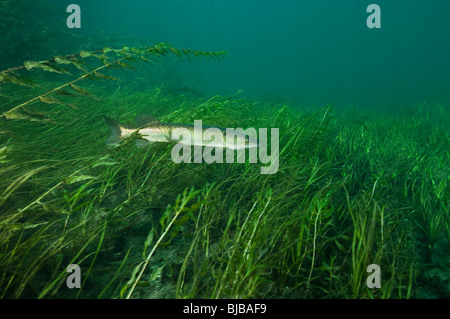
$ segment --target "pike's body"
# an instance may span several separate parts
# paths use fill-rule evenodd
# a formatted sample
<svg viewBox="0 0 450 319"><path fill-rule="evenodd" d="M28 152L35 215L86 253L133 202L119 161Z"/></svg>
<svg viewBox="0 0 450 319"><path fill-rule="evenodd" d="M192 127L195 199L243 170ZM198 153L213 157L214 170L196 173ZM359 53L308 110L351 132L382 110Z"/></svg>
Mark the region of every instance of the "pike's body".
<svg viewBox="0 0 450 319"><path fill-rule="evenodd" d="M162 123L147 115L141 115L136 119L137 127L133 128L122 125L115 120L105 116L105 120L112 132L110 137L107 141L107 145L113 145L137 133L136 146L140 147L144 147L154 142L161 142L165 143L174 142L190 145L194 145L238 149L257 147L259 146L256 137L249 137L248 135L237 132L231 132L226 129L217 127L205 126L200 127L193 125L166 123Z"/></svg>

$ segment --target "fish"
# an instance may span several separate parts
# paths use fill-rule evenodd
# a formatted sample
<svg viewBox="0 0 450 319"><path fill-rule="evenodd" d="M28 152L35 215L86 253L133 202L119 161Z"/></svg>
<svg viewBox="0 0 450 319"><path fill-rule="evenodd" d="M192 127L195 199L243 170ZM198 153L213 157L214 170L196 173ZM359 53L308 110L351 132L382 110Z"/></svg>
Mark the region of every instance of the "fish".
<svg viewBox="0 0 450 319"><path fill-rule="evenodd" d="M116 120L109 117L105 116L105 121L111 131L111 136L107 139L106 144L110 146L115 146L125 139L134 136L136 137L135 142L136 146L140 148L145 147L153 143L168 143L175 142L186 145L192 145L225 148L236 150L259 147L263 145L257 139L256 129L249 129L245 130L239 129L228 129L212 126L205 126L201 125L201 121L194 121L194 125L187 124L167 123L162 123L150 115L144 114L136 118L136 126L132 127L121 124Z"/></svg>

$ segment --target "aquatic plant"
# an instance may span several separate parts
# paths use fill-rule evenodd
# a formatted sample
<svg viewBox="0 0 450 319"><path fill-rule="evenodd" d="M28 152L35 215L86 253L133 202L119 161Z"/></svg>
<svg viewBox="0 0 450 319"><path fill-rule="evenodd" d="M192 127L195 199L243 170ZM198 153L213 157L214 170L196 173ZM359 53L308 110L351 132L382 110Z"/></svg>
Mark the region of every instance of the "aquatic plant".
<svg viewBox="0 0 450 319"><path fill-rule="evenodd" d="M19 121L2 119L0 137L0 295L4 298L339 298L408 298L424 296L424 290L446 296L445 286L427 286L437 270L445 272L450 268L441 257L449 248L449 118L447 109L418 108L365 115L360 111L329 106L316 110L284 103L265 102L255 103L238 95L205 98L172 92L163 84L141 92L118 91L114 96L99 103L94 98L70 97L74 100L83 99L83 108L51 108L51 121ZM200 118L206 124L228 127L244 125L256 127L278 127L280 131L280 170L274 175L260 175L259 166L248 163L222 164L175 164L171 159L169 145L155 145L140 149L130 142L111 149L105 147L108 131L102 117L106 115L128 122L140 113L151 113L165 122L188 123ZM67 266L73 263L80 265L82 272L82 288L75 290L66 288ZM367 264L379 264L382 272L382 285L379 290L366 287ZM26 92L21 97L28 101L37 96ZM21 86L13 85L10 92L23 92ZM92 93L99 82L93 82ZM57 87L51 80L50 89Z"/></svg>
<svg viewBox="0 0 450 319"><path fill-rule="evenodd" d="M39 70L43 71L70 75L70 69L64 66L68 66L77 69L82 72L76 78L49 90L23 102L7 111L0 114L0 118L4 117L8 119L22 119L40 121L46 115L29 111L23 107L38 101L43 103L69 106L75 108L77 107L54 97L54 95L69 96L81 95L96 99L96 97L85 89L75 84L84 79L119 80L115 77L101 73L100 70L115 68L128 68L135 69L128 63L141 61L146 62L153 61L157 58L169 54L173 54L179 57L201 56L206 57L219 58L227 54L224 51L216 52L174 48L167 43L160 43L154 46L142 48L126 47L119 49L114 49L106 47L98 51L81 51L77 54L72 54L63 56L59 56L43 61L25 61L21 66L9 68L0 72L0 83L6 82L24 86L33 87L38 85L28 78L18 73L18 71L25 69L29 71ZM86 63L86 58L94 58L101 66L93 66Z"/></svg>

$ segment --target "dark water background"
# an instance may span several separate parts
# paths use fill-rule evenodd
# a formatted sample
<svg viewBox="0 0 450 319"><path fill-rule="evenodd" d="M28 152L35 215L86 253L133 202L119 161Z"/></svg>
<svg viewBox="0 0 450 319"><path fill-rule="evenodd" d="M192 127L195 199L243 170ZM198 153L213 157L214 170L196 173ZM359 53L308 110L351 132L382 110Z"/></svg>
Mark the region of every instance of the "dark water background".
<svg viewBox="0 0 450 319"><path fill-rule="evenodd" d="M186 47L205 50L226 50L231 55L220 63L201 63L188 67L191 84L207 94L231 94L242 88L247 96L279 98L291 98L305 103L322 105L328 103L366 107L408 105L422 103L448 103L450 99L450 18L450 2L442 0L420 1L416 0L378 1L285 0L281 1L203 0L154 0L148 1L98 0L54 1L57 9L51 17L60 20L60 27L71 33L94 38L135 38L149 45L159 42L168 42L177 47ZM66 14L65 9L70 2L80 4L82 12L82 29L67 29L65 25ZM381 29L369 29L366 25L367 16L366 7L372 3L378 4L381 9Z"/></svg>
<svg viewBox="0 0 450 319"><path fill-rule="evenodd" d="M261 98L284 98L296 100L303 104L322 106L329 103L339 106L374 107L386 106L393 107L413 106L422 103L448 104L450 97L450 18L450 2L444 0L348 1L314 0L252 1L230 0L153 0L149 1L97 0L40 0L33 3L17 1L17 11L3 18L0 27L2 34L13 32L13 38L3 37L0 41L3 49L0 53L1 69L13 67L27 60L44 60L56 55L76 53L81 49L95 50L107 45L152 45L158 42L169 42L175 47L205 50L226 50L230 55L220 63L207 63L195 61L180 68L184 83L179 85L192 87L208 96L218 94L232 94L242 88L246 96ZM67 6L72 3L80 4L82 29L70 29L66 27ZM366 25L367 5L377 3L381 9L381 29L369 29Z"/></svg>

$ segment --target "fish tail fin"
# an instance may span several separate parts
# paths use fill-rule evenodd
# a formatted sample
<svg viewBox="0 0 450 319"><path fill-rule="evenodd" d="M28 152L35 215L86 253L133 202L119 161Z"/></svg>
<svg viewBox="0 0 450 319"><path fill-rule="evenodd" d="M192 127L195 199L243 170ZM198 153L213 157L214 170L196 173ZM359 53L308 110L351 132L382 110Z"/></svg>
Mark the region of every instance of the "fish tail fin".
<svg viewBox="0 0 450 319"><path fill-rule="evenodd" d="M113 119L106 116L105 117L105 121L111 131L111 136L107 139L106 144L109 145L114 145L118 143L121 139L122 135L122 131L119 122Z"/></svg>

